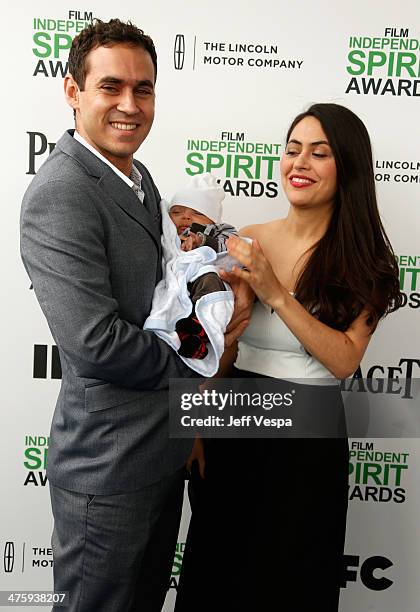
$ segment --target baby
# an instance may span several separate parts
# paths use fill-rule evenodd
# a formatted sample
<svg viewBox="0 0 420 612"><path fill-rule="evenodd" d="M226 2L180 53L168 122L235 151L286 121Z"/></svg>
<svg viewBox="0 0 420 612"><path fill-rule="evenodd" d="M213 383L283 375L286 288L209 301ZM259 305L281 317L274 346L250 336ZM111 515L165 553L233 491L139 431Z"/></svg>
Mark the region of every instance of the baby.
<svg viewBox="0 0 420 612"><path fill-rule="evenodd" d="M181 250L188 251L203 246L207 246L219 253L227 250L226 241L231 235L237 235L237 230L232 226L221 222L222 210L222 202L225 196L224 190L217 183L216 179L209 173L192 176L186 187L176 192L171 201L169 208L169 215L177 229L177 233L181 241ZM225 286L216 272L210 272L202 275L187 285L193 306L192 314L187 318L181 319L176 323L176 331L181 342L178 352L181 356L202 359L207 355L207 336L195 313L195 304L199 298L206 294L219 291L225 291Z"/></svg>

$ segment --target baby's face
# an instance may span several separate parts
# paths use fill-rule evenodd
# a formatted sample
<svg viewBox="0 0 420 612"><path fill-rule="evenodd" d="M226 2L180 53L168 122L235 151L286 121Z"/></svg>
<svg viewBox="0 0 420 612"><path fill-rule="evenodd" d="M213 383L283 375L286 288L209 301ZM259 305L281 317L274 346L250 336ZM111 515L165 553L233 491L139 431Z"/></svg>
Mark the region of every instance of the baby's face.
<svg viewBox="0 0 420 612"><path fill-rule="evenodd" d="M205 215L191 208L177 204L172 206L169 212L169 215L176 227L178 235L182 234L192 223L197 223L203 225L213 224L213 221Z"/></svg>

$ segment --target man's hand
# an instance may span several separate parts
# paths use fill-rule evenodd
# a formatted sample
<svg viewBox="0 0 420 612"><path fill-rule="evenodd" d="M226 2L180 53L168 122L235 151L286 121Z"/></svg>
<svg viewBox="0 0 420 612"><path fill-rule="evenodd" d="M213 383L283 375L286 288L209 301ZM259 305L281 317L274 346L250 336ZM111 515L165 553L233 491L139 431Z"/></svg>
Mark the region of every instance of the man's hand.
<svg viewBox="0 0 420 612"><path fill-rule="evenodd" d="M246 281L240 279L235 275L222 270L220 273L221 278L230 285L235 297L234 311L230 322L226 330L225 337L225 347L230 347L242 334L248 325L252 311L255 296L254 292Z"/></svg>

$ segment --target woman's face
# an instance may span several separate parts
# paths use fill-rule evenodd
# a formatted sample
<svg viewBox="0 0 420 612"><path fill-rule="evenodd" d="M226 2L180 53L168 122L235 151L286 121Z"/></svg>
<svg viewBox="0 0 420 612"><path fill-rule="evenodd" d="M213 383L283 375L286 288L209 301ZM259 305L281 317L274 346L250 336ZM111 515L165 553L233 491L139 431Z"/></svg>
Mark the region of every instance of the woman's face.
<svg viewBox="0 0 420 612"><path fill-rule="evenodd" d="M334 158L326 136L318 119L307 115L292 130L281 161L281 172L283 188L291 205L301 208L328 207L333 207L337 187L336 166Z"/></svg>

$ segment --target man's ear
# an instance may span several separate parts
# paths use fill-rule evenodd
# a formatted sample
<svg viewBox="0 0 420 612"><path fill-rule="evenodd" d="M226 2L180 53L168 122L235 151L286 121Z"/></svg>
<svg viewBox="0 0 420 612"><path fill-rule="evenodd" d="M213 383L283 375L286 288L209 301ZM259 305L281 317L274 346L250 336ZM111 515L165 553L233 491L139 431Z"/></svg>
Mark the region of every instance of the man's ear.
<svg viewBox="0 0 420 612"><path fill-rule="evenodd" d="M67 102L75 112L79 107L79 97L80 91L78 86L76 82L73 78L71 74L67 74L64 79L64 91Z"/></svg>

